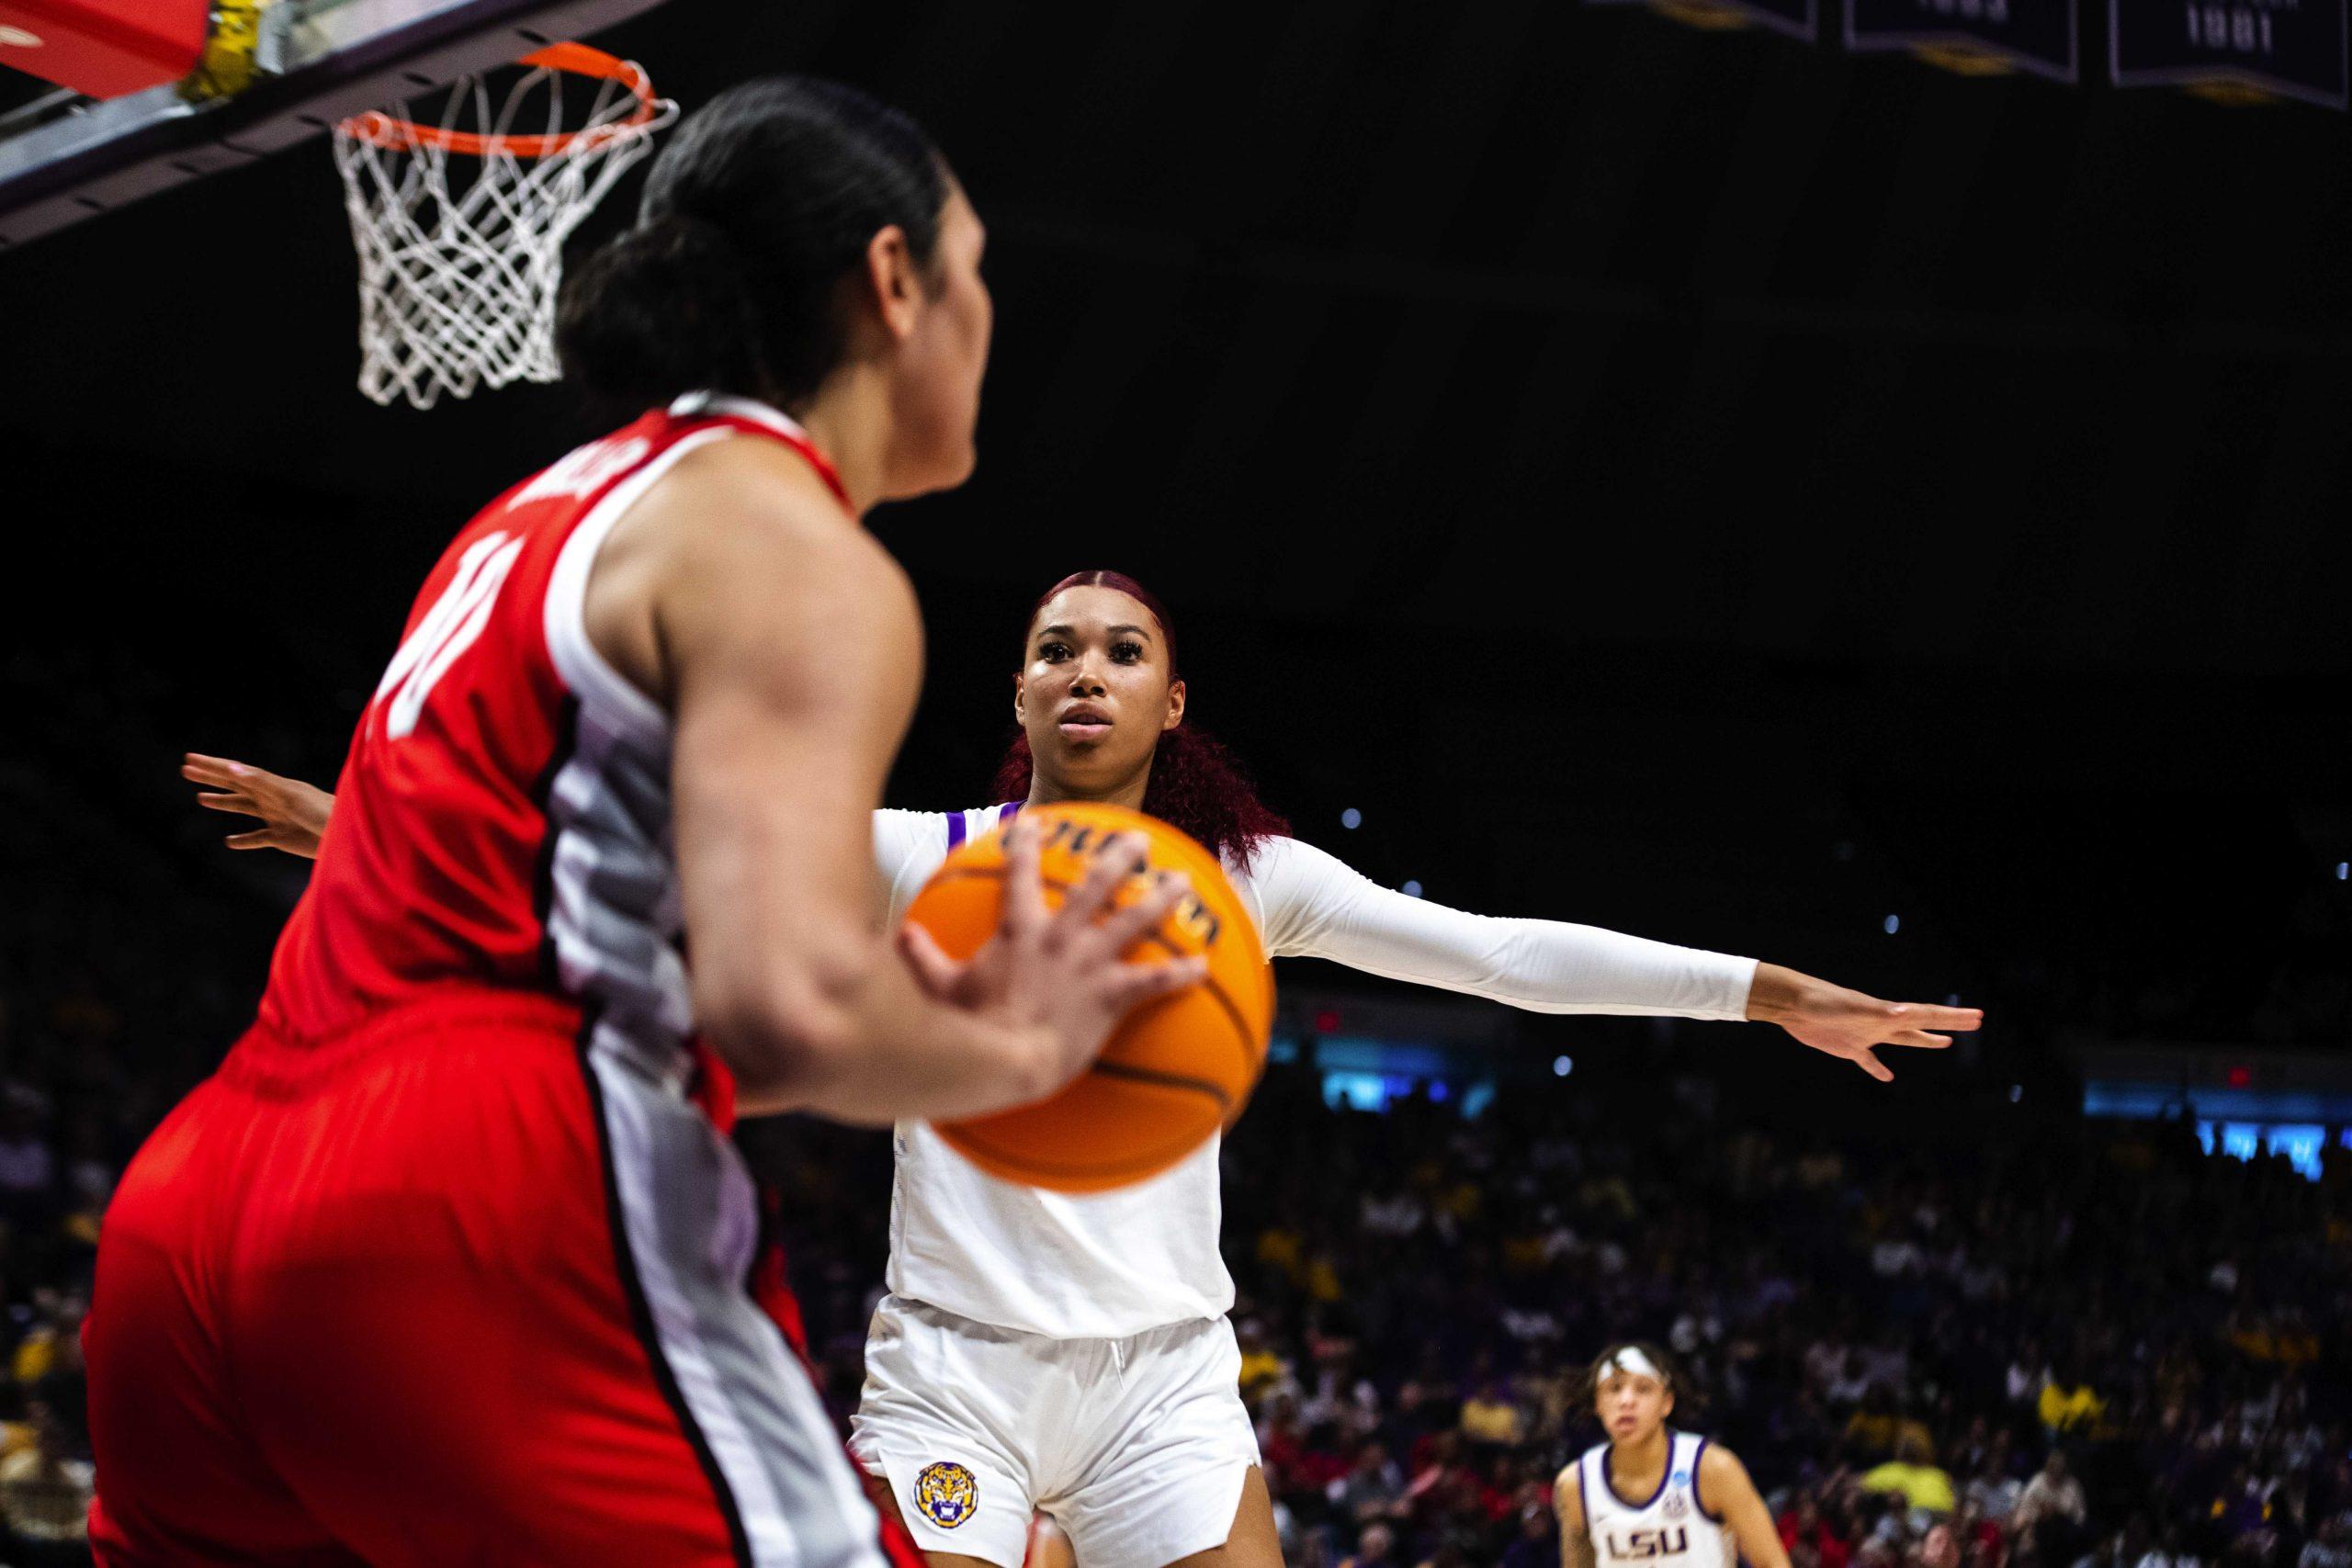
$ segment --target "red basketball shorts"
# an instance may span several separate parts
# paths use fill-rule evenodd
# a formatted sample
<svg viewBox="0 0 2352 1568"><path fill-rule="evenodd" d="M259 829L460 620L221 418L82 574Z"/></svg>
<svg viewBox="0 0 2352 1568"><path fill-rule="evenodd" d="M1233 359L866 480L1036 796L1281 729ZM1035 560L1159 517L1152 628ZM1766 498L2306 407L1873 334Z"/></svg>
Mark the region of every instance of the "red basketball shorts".
<svg viewBox="0 0 2352 1568"><path fill-rule="evenodd" d="M580 1048L578 1010L548 998L469 993L407 1006L342 1041L296 1048L256 1028L155 1133L128 1169L104 1226L85 1345L98 1495L90 1533L101 1564L766 1564L888 1568L911 1551L885 1538L802 1365L743 1288L757 1224L751 1186L733 1147L680 1092L612 1052Z"/></svg>

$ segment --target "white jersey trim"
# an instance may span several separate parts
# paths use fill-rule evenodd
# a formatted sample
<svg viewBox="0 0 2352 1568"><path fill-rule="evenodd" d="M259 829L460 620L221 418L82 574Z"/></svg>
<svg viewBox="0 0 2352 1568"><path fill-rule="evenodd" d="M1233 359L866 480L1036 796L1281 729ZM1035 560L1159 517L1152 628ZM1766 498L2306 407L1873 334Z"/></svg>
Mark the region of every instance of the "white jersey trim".
<svg viewBox="0 0 2352 1568"><path fill-rule="evenodd" d="M549 578L545 604L545 634L550 658L560 676L577 696L605 707L632 739L655 743L666 738L669 717L660 705L616 670L594 646L584 626L584 601L589 577L603 543L628 511L686 454L714 440L735 433L720 427L688 434L660 452L603 496L567 536Z"/></svg>
<svg viewBox="0 0 2352 1568"><path fill-rule="evenodd" d="M752 399L712 391L700 391L683 396L671 404L668 412L674 418L731 417L757 423L800 441L814 445L804 427L786 414L770 405Z"/></svg>

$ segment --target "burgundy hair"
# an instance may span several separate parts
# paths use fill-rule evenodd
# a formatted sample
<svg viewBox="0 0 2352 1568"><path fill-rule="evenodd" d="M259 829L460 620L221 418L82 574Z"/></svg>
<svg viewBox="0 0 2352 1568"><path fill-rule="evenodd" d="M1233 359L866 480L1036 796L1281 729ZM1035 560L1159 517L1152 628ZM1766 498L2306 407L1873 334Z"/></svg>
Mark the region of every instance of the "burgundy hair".
<svg viewBox="0 0 2352 1568"><path fill-rule="evenodd" d="M1156 746L1142 809L1198 840L1221 859L1229 859L1246 873L1263 840L1289 834L1289 823L1263 804L1228 750L1217 740L1186 723L1162 734ZM1099 570L1070 574L1049 589L1033 605L1030 620L1057 594L1078 585L1108 588L1134 597L1154 615L1168 649L1171 681L1177 677L1173 621L1158 598L1135 580L1120 572ZM1017 733L993 783L996 799L1025 801L1033 782L1034 761L1024 731Z"/></svg>

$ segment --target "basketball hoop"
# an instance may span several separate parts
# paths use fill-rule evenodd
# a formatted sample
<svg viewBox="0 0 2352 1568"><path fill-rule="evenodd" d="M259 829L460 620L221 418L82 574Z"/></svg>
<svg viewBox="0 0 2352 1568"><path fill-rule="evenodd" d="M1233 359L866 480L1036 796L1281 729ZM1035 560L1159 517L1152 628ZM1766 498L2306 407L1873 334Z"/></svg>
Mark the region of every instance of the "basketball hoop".
<svg viewBox="0 0 2352 1568"><path fill-rule="evenodd" d="M360 264L360 390L380 404L404 397L414 408L429 408L444 394L463 399L481 386L558 379L553 322L564 241L677 114L675 103L656 98L643 68L582 44L559 42L523 58L524 74L500 100L481 75L456 82L437 123L425 124L372 111L336 127L334 145ZM583 114L578 105L593 82L594 93Z"/></svg>

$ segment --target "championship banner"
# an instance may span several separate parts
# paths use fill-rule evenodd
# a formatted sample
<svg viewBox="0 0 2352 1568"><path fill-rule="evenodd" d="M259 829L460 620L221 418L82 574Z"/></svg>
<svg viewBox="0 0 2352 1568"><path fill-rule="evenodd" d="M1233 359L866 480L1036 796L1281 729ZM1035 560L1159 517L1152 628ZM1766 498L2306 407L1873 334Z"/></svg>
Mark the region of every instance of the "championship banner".
<svg viewBox="0 0 2352 1568"><path fill-rule="evenodd" d="M2109 0L2111 78L2118 86L2177 85L2227 101L2256 101L2275 96L2293 98L2341 110L2347 107L2346 0Z"/></svg>
<svg viewBox="0 0 2352 1568"><path fill-rule="evenodd" d="M1847 47L1856 51L1904 49L1939 65L1967 74L1992 74L2019 69L2071 84L2079 81L2078 30L2075 0L1846 0L1845 27Z"/></svg>
<svg viewBox="0 0 2352 1568"><path fill-rule="evenodd" d="M1645 3L1660 14L1690 26L1715 29L1734 29L1758 25L1813 42L1818 39L1817 0L1591 0L1597 5Z"/></svg>

